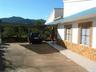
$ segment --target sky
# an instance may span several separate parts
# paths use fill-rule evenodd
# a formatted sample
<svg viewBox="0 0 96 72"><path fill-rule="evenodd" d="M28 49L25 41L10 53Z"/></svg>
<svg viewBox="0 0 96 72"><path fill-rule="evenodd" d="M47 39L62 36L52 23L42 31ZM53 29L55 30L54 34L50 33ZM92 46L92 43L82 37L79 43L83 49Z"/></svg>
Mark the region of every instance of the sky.
<svg viewBox="0 0 96 72"><path fill-rule="evenodd" d="M10 17L15 16L23 17L23 18L38 19L43 19L47 20L48 16L49 16L53 9L54 8L62 8L63 6L63 0L0 0L0 18Z"/></svg>

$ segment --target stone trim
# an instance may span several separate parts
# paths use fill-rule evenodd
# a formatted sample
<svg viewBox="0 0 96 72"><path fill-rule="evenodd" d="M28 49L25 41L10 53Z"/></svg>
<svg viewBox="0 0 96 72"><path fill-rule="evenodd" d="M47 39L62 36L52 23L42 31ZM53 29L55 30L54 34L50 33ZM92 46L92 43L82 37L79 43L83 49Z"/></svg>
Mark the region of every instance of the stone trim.
<svg viewBox="0 0 96 72"><path fill-rule="evenodd" d="M70 49L70 50L79 54L86 57L87 58L89 58L91 60L96 61L96 49L90 48L92 47L88 47L78 44L74 44L71 42L67 41L57 40L57 43L63 46L64 47L66 47L66 49Z"/></svg>

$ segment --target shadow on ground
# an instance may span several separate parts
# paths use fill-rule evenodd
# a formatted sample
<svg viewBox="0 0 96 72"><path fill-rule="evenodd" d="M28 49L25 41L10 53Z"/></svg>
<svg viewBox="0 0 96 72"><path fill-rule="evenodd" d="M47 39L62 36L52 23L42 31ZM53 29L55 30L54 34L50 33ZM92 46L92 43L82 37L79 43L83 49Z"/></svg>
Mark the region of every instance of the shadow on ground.
<svg viewBox="0 0 96 72"><path fill-rule="evenodd" d="M9 72L5 70L8 68L12 69L11 62L5 58L5 55L7 47L9 44L0 44L0 72ZM9 64L10 64L10 65L9 66Z"/></svg>
<svg viewBox="0 0 96 72"><path fill-rule="evenodd" d="M47 44L45 43L41 43L43 44L22 44L20 45L26 48L39 54L49 54L58 52L58 51Z"/></svg>

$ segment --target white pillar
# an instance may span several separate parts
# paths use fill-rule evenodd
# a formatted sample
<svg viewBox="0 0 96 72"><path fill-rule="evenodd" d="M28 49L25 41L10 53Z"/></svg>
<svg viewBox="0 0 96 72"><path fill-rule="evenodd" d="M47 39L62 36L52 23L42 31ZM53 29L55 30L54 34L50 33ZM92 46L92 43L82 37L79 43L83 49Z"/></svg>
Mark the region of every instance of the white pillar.
<svg viewBox="0 0 96 72"><path fill-rule="evenodd" d="M77 23L73 23L72 26L72 43L78 44L78 28L79 30L78 25Z"/></svg>
<svg viewBox="0 0 96 72"><path fill-rule="evenodd" d="M92 30L93 28L92 32L93 30L92 35L92 48L96 48L96 17L93 21Z"/></svg>
<svg viewBox="0 0 96 72"><path fill-rule="evenodd" d="M58 24L57 32L58 34L57 33L57 38L61 40L64 40L65 37L63 36L65 35L64 32L64 25L62 24Z"/></svg>

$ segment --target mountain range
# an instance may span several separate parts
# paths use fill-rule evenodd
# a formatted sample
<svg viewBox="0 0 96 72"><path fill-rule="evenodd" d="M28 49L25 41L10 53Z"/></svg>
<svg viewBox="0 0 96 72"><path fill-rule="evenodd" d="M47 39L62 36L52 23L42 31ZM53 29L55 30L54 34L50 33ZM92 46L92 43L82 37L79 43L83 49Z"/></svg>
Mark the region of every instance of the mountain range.
<svg viewBox="0 0 96 72"><path fill-rule="evenodd" d="M34 25L36 21L35 19L27 19L20 17L12 16L14 17L4 18L0 18L1 22L4 24L4 23L13 24L30 24ZM42 19L41 18L41 20L42 20Z"/></svg>

